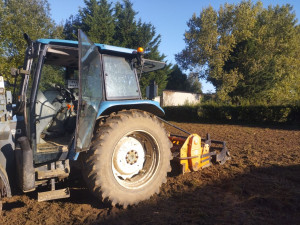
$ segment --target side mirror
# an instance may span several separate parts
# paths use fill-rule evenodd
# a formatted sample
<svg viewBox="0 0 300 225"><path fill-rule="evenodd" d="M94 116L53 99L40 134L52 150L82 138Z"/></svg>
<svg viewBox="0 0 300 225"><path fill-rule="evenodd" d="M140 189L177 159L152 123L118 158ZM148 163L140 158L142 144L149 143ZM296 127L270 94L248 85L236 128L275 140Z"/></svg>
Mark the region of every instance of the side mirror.
<svg viewBox="0 0 300 225"><path fill-rule="evenodd" d="M156 81L152 80L149 86L146 87L146 97L151 100L155 98L157 95L158 97L158 85L154 82Z"/></svg>

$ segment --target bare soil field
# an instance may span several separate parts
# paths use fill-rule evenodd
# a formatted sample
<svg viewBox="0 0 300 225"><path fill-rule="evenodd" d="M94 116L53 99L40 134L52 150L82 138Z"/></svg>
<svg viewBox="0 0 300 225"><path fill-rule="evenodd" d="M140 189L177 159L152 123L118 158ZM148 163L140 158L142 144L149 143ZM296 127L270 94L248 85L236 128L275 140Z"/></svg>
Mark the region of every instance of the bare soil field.
<svg viewBox="0 0 300 225"><path fill-rule="evenodd" d="M219 140L225 140L231 155L231 160L222 165L217 165L206 168L201 171L180 175L175 164L168 178L167 183L162 186L160 194L155 195L148 200L134 206L124 209L101 203L91 195L85 186L78 170L73 171L72 177L67 182L71 190L71 198L47 202L37 202L35 194L20 194L13 197L4 199L2 215L0 217L0 224L121 224L255 224L300 224L300 130L293 127L255 127L236 125L223 125L191 123L174 123L178 126L205 137L206 133L210 133L212 139ZM167 127L172 132L176 131L172 128Z"/></svg>

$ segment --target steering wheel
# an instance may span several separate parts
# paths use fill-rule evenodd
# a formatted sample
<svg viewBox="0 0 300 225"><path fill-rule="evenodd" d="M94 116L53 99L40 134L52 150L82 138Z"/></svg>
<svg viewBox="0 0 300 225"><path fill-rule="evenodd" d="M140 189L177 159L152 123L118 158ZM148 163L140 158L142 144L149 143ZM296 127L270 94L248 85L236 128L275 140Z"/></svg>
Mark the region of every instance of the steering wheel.
<svg viewBox="0 0 300 225"><path fill-rule="evenodd" d="M75 97L72 92L68 89L60 85L56 84L55 83L55 88L59 91L62 97L68 101L74 101L75 99Z"/></svg>

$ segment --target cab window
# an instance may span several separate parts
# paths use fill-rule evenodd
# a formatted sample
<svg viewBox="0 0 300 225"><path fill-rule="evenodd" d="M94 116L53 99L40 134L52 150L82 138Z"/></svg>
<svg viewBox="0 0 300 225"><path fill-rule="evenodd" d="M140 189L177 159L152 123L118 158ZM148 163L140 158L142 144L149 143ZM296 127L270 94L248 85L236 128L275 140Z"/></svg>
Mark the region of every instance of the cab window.
<svg viewBox="0 0 300 225"><path fill-rule="evenodd" d="M106 97L108 100L119 99L135 99L139 98L140 94L137 78L135 70L131 64L130 60L128 60L122 57L103 55L104 72L105 82Z"/></svg>

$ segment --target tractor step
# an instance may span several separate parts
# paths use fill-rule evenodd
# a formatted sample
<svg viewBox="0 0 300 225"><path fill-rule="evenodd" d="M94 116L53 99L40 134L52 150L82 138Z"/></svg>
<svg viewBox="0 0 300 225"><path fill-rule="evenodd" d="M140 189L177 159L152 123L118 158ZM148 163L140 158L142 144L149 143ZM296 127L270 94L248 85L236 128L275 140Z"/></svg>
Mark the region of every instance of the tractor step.
<svg viewBox="0 0 300 225"><path fill-rule="evenodd" d="M66 161L62 161L52 162L49 164L42 165L41 167L37 168L36 169L36 178L35 182L36 186L40 186L38 185L45 186L50 185L50 191L38 192L38 202L71 197L70 196L70 193L69 188L60 189L56 190L56 182L60 182L61 181L69 176L70 171L69 160L64 160Z"/></svg>
<svg viewBox="0 0 300 225"><path fill-rule="evenodd" d="M69 172L68 169L52 169L54 170L41 171L37 171L37 178L41 180L44 179L54 178L56 177L61 178L59 179L65 178L69 176Z"/></svg>
<svg viewBox="0 0 300 225"><path fill-rule="evenodd" d="M39 192L38 195L38 202L46 201L50 200L66 198L70 197L70 192L69 188L65 188L65 189L54 190L45 192Z"/></svg>

